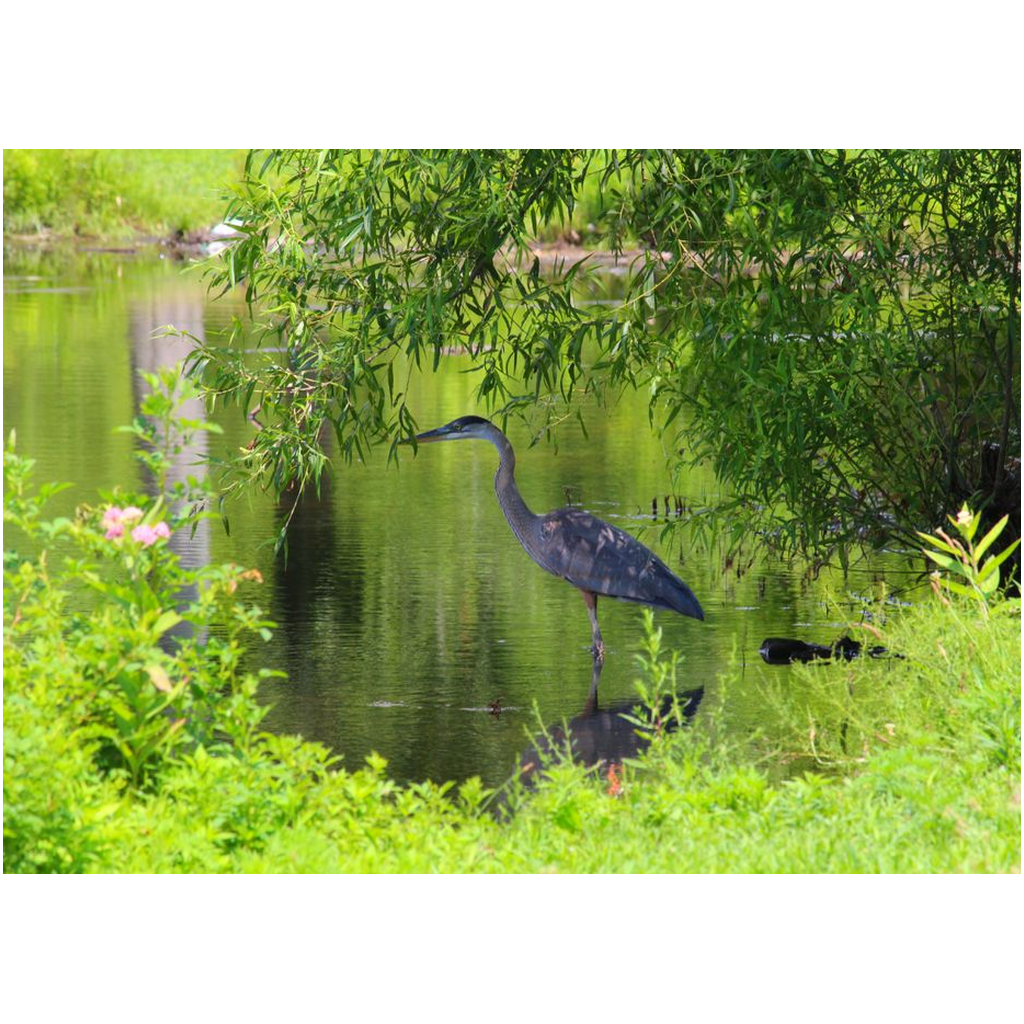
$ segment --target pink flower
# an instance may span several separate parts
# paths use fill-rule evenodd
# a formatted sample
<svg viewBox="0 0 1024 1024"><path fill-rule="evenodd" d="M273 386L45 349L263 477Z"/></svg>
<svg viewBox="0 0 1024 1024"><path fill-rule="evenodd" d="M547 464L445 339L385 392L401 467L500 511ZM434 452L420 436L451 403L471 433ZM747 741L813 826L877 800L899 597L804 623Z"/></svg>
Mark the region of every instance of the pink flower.
<svg viewBox="0 0 1024 1024"><path fill-rule="evenodd" d="M142 510L134 506L130 506L123 509L116 506L111 506L105 510L103 518L103 525L109 529L117 525L133 522L142 518L144 514Z"/></svg>
<svg viewBox="0 0 1024 1024"><path fill-rule="evenodd" d="M131 505L123 509L112 505L104 511L103 525L106 529L106 538L112 540L120 538L124 535L125 526L142 518L144 514L143 510ZM168 539L172 533L166 522L162 521L153 526L141 524L133 529L131 533L132 539L148 547L160 539Z"/></svg>
<svg viewBox="0 0 1024 1024"><path fill-rule="evenodd" d="M155 529L149 525L143 524L133 529L131 534L132 539L147 546L152 545L158 538Z"/></svg>
<svg viewBox="0 0 1024 1024"><path fill-rule="evenodd" d="M132 539L146 546L150 546L161 538L167 539L170 535L170 530L166 523L162 521L155 526L144 524L134 528L131 533Z"/></svg>

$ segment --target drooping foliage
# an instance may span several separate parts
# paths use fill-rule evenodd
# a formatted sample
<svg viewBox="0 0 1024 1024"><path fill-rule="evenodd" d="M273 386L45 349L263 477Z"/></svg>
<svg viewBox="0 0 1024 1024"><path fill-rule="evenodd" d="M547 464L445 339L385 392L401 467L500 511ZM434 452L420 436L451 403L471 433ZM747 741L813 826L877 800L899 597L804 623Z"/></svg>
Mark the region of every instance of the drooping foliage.
<svg viewBox="0 0 1024 1024"><path fill-rule="evenodd" d="M711 460L734 497L721 511L742 510L742 529L759 526L782 547L822 551L931 526L964 501L1008 512L1019 535L1020 154L1012 151L475 151L277 151L251 154L230 213L242 235L212 270L216 287L243 283L255 318L267 328L261 351L245 351L242 332L198 351L211 395L258 411L259 431L240 461L241 475L281 490L318 479L326 463L325 440L332 434L346 457L380 441L394 446L413 431L416 410L407 406L403 373L435 366L453 346L470 352L481 405L499 417L540 404L562 417L587 393L626 386L649 386L654 428L682 434L673 448L692 460ZM574 297L598 260L584 255L545 258L533 241L552 226L583 221L628 269L624 296L613 305L578 304Z"/></svg>

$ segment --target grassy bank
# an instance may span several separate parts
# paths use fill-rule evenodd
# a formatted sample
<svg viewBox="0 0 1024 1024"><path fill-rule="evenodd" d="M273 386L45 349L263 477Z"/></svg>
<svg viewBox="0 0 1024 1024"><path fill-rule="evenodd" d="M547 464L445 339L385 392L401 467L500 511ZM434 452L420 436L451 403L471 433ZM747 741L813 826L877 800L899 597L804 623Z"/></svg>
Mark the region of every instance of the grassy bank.
<svg viewBox="0 0 1024 1024"><path fill-rule="evenodd" d="M63 237L78 236L123 239L139 236L168 237L211 227L222 219L227 205L224 184L241 176L245 158L245 150L4 150L4 232L19 235L50 234ZM568 238L597 248L636 242L620 223L622 178L609 170L607 158L602 150L592 160L572 214L561 213L538 227L538 241L550 243Z"/></svg>
<svg viewBox="0 0 1024 1024"><path fill-rule="evenodd" d="M436 786L394 790L380 770L313 777L297 769L298 748L291 748L282 762L240 767L206 758L176 767L163 794L133 804L101 831L109 870L120 861L134 870L698 872L938 872L1019 870L1019 618L1015 607L1004 606L994 619L984 621L961 609L936 614L936 607L913 613L893 631L892 642L909 645L922 657L888 675L870 720L871 736L841 773L814 774L773 786L767 768L742 751L715 748L712 720L655 745L649 755L618 784L575 766L558 766L536 793L523 799L510 823L501 825L476 809L479 792L464 786L461 801L448 801ZM806 673L812 686L880 685L875 665ZM976 666L975 654L982 643L991 645L984 666ZM206 829L197 835L193 826L197 809ZM810 734L805 720L794 719L795 731ZM235 822L227 825L224 793ZM941 643L949 658L936 657Z"/></svg>
<svg viewBox="0 0 1024 1024"><path fill-rule="evenodd" d="M787 738L781 747L767 749L757 735L724 747L722 718L730 713L728 675L717 701L684 730L657 736L643 760L615 774L555 763L534 792L511 786L500 796L514 812L506 822L493 815L494 797L473 780L457 788L427 783L399 788L376 758L359 771L341 770L322 746L260 733L255 677L239 668L246 635L266 629L258 611L238 599L259 580L230 565L185 571L161 539L166 507L137 495L113 496L127 526L120 533L107 503L82 509L73 520L44 521L26 462L9 451L5 457L5 542L27 534L44 554L24 558L5 550L4 647L4 871L430 871L687 872L710 871L900 872L1017 871L1020 863L1020 601L936 597L885 622L877 641L906 658L801 667L766 684ZM651 631L637 677L650 690L676 692L673 663ZM197 628L172 655L160 647L160 637L177 619L174 595L191 582L199 595L187 615ZM793 779L778 769L795 761L813 769ZM87 614L79 592L88 590L95 605Z"/></svg>
<svg viewBox="0 0 1024 1024"><path fill-rule="evenodd" d="M4 233L127 238L138 235L163 237L209 228L222 219L226 205L224 184L239 176L244 162L244 150L4 150Z"/></svg>

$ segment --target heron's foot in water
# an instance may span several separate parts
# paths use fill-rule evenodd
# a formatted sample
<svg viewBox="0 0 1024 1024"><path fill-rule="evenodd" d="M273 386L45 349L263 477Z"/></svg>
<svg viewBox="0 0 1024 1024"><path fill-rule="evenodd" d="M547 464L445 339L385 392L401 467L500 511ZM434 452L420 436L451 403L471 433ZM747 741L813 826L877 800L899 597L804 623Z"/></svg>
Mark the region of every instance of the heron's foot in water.
<svg viewBox="0 0 1024 1024"><path fill-rule="evenodd" d="M593 658L596 663L603 663L605 652L605 647L602 639L597 639L590 648Z"/></svg>

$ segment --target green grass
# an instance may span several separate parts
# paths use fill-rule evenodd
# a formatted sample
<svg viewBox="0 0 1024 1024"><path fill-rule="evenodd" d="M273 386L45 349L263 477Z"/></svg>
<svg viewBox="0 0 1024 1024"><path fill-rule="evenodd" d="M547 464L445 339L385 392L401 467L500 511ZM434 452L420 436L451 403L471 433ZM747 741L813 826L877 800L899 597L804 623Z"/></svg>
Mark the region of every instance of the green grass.
<svg viewBox="0 0 1024 1024"><path fill-rule="evenodd" d="M722 750L715 742L716 709L691 728L657 742L640 764L627 768L619 795L610 795L607 777L572 765L554 765L536 792L512 797L518 808L509 822L498 822L483 807L485 793L472 781L455 793L433 783L401 788L390 782L380 761L354 772L334 771L322 749L295 739L266 737L245 754L224 755L201 748L166 764L154 789L141 793L100 772L87 756L88 741L62 713L55 695L37 702L32 693L50 690L43 679L26 688L10 649L15 691L5 697L5 869L90 871L603 872L1000 872L1020 870L1020 603L1000 602L990 619L968 606L935 603L912 610L889 630L884 642L911 655L905 661L806 667L779 712L791 715L794 745L788 752L817 757L829 771L773 783L772 758L756 743ZM849 727L841 733L827 717L808 723L808 695L831 691Z"/></svg>
<svg viewBox="0 0 1024 1024"><path fill-rule="evenodd" d="M245 151L230 150L4 150L4 232L20 234L49 233L58 235L127 238L136 235L166 236L213 226L222 219L227 204L225 183L238 178L244 162Z"/></svg>

